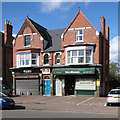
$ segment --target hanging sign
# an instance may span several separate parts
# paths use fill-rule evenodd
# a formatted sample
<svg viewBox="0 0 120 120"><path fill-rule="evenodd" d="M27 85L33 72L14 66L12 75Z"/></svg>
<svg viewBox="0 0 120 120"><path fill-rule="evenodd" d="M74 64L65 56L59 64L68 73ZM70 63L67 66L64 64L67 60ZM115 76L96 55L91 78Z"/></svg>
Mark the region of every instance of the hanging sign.
<svg viewBox="0 0 120 120"><path fill-rule="evenodd" d="M48 68L44 68L46 69L42 69L42 74L50 74L50 69Z"/></svg>

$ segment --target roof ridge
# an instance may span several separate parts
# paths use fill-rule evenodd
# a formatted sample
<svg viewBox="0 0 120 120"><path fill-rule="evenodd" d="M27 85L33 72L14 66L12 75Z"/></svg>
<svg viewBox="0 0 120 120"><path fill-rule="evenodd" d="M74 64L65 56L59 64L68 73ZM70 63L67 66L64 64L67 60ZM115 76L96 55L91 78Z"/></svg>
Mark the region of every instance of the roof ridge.
<svg viewBox="0 0 120 120"><path fill-rule="evenodd" d="M56 30L67 29L65 28L58 28L56 29L51 29L46 31L49 31Z"/></svg>

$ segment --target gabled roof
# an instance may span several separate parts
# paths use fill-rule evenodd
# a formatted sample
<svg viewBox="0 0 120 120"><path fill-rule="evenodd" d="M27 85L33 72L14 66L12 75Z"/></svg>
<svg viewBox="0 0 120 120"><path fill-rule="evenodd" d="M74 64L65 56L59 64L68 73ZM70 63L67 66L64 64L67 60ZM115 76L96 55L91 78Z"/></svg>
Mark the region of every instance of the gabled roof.
<svg viewBox="0 0 120 120"><path fill-rule="evenodd" d="M46 31L47 29L40 25L34 21L32 19L28 18L33 25L36 29L41 35L45 40L48 40L48 37Z"/></svg>
<svg viewBox="0 0 120 120"><path fill-rule="evenodd" d="M79 14L80 14L88 21L86 22L90 22L89 23L94 30L97 31L87 18L85 16L82 12L81 10L80 12L80 8L77 13L72 20L68 26L63 33L63 35L64 35L73 23L75 21Z"/></svg>
<svg viewBox="0 0 120 120"><path fill-rule="evenodd" d="M61 49L61 36L65 29L66 28L63 28L59 29L47 30L47 31L51 37L52 45L53 46L50 46L47 50L46 48L45 52L56 51L62 50Z"/></svg>

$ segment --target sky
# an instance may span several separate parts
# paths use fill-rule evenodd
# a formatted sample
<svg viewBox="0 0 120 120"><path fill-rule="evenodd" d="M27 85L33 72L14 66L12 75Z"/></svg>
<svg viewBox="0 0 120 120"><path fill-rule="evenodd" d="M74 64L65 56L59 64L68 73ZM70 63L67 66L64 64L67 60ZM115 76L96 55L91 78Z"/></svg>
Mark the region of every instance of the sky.
<svg viewBox="0 0 120 120"><path fill-rule="evenodd" d="M106 20L106 25L110 27L110 60L113 61L117 60L118 58L118 13L118 2L62 2L62 0L55 0L59 2L2 2L2 32L4 29L4 25L5 19L7 19L12 23L13 27L13 34L17 34L27 16L39 24L48 29L66 28L69 24L78 11L79 6L80 8L80 9L87 18L97 30L98 31L100 31L100 16L104 16Z"/></svg>

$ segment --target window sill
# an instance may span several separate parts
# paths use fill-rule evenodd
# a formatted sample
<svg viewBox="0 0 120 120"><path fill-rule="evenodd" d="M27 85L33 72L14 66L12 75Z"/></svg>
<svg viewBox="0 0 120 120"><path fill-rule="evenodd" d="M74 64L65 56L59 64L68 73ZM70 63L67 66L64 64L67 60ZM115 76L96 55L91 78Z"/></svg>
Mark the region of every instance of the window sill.
<svg viewBox="0 0 120 120"><path fill-rule="evenodd" d="M72 63L67 64L65 65L90 65L94 63L74 63L76 64Z"/></svg>
<svg viewBox="0 0 120 120"><path fill-rule="evenodd" d="M83 40L80 40L76 41L76 43L81 42L85 42Z"/></svg>
<svg viewBox="0 0 120 120"><path fill-rule="evenodd" d="M31 45L26 45L28 46L24 46L24 48L29 47L31 47Z"/></svg>

